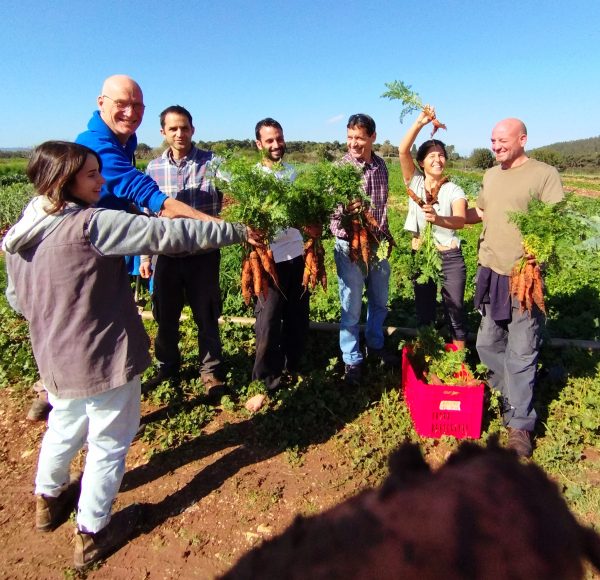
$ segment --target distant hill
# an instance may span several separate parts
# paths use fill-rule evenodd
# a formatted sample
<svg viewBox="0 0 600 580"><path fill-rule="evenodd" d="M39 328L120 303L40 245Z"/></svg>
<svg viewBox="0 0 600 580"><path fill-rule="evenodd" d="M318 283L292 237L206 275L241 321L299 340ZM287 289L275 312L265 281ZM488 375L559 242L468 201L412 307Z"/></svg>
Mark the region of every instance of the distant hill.
<svg viewBox="0 0 600 580"><path fill-rule="evenodd" d="M534 149L531 151L546 150L552 150L564 156L572 155L578 157L598 153L600 153L600 136L564 142L559 142Z"/></svg>
<svg viewBox="0 0 600 580"><path fill-rule="evenodd" d="M594 172L598 172L600 168L600 136L590 138L556 143L528 151L528 153L534 158L552 165L556 167L560 170L571 169Z"/></svg>

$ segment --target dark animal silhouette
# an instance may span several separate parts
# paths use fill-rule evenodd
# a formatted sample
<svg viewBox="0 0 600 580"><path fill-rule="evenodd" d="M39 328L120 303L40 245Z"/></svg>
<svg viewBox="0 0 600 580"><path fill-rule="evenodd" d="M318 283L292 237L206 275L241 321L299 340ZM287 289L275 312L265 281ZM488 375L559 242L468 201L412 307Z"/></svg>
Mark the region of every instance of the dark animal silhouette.
<svg viewBox="0 0 600 580"><path fill-rule="evenodd" d="M582 579L586 559L600 570L600 536L579 524L570 512L557 487L537 465L521 463L513 451L502 449L495 440L486 448L465 442L438 471L432 472L424 460L418 446L406 443L390 457L390 475L379 489L365 491L324 513L308 518L298 517L284 533L243 556L223 578L227 580L306 579L437 579Z"/></svg>

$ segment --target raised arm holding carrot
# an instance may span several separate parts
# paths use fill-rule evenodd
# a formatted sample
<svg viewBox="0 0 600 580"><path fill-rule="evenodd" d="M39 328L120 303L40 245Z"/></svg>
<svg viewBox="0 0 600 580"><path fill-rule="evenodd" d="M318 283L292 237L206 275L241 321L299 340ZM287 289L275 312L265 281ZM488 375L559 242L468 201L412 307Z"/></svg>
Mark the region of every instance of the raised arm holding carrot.
<svg viewBox="0 0 600 580"><path fill-rule="evenodd" d="M453 341L459 348L463 348L466 336L466 326L464 312L464 291L466 279L466 269L460 246L460 240L454 231L462 228L465 223L467 208L466 197L462 189L443 176L448 156L444 143L435 139L426 140L419 148L417 154L418 169L412 158L410 151L421 129L436 119L435 108L425 105L399 145L399 157L404 180L410 198L407 218L404 227L413 234L412 250L417 251L427 230L427 225L431 223L433 238L441 259L442 279L442 298L446 316L450 323ZM435 320L437 287L433 279L421 284L415 279L414 286L418 326L433 324Z"/></svg>

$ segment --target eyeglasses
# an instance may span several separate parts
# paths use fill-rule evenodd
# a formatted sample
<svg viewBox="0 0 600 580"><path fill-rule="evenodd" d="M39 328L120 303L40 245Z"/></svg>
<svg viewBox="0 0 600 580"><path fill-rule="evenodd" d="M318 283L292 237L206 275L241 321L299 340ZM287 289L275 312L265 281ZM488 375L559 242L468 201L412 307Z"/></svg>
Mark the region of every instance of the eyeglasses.
<svg viewBox="0 0 600 580"><path fill-rule="evenodd" d="M135 102L128 102L120 100L116 100L106 95L102 95L102 97L108 99L113 102L114 106L116 107L119 112L123 112L130 108L137 113L143 112L145 110L145 106L143 103Z"/></svg>

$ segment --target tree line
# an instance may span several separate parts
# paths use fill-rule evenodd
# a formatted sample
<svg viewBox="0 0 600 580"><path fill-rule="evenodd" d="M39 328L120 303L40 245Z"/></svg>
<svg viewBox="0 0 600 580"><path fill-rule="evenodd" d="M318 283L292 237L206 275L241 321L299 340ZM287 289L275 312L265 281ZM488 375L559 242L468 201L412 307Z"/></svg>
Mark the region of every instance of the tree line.
<svg viewBox="0 0 600 580"><path fill-rule="evenodd" d="M528 151L531 157L554 166L560 171L572 169L596 172L600 170L600 136L586 139L557 143ZM335 140L331 142L287 141L287 160L298 162L313 162L323 160L333 160L342 156L346 151L346 143ZM484 170L494 165L494 156L489 148L475 148L469 156L461 157L456 151L454 145L446 145L449 162L462 161L464 167ZM234 139L228 139L217 141L199 141L195 143L199 148L221 152L234 150L249 154L256 151L254 140L248 139L240 140ZM151 147L145 143L140 143L136 151L136 157L141 160L149 160L158 156L166 149L167 145L163 142L159 147ZM375 144L374 149L377 154L386 159L397 158L397 146L386 139L383 143ZM28 159L31 149L0 149L0 159ZM412 153L416 156L416 146L413 146Z"/></svg>

